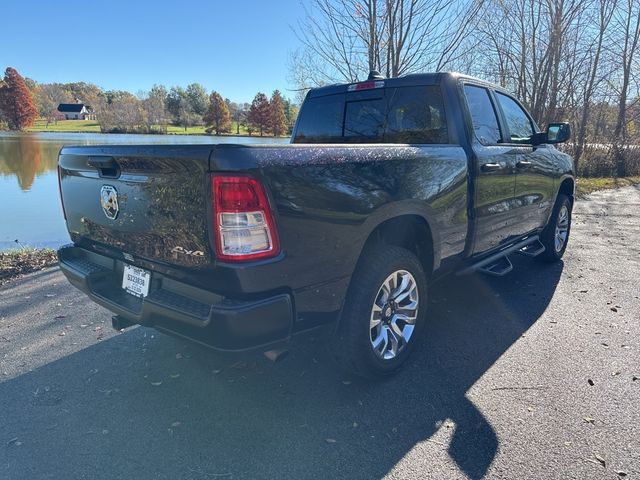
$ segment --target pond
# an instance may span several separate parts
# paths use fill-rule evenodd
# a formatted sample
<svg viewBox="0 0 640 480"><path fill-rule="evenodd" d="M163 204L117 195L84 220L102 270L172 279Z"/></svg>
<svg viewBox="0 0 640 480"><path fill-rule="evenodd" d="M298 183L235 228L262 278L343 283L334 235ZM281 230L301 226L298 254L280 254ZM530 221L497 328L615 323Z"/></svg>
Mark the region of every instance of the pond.
<svg viewBox="0 0 640 480"><path fill-rule="evenodd" d="M58 154L63 145L134 144L197 144L234 143L287 143L289 139L266 137L242 137L226 136L222 137L175 135L135 135L68 133L18 133L0 132L0 199L2 206L0 210L0 251L23 246L55 248L69 241L59 198L56 167Z"/></svg>

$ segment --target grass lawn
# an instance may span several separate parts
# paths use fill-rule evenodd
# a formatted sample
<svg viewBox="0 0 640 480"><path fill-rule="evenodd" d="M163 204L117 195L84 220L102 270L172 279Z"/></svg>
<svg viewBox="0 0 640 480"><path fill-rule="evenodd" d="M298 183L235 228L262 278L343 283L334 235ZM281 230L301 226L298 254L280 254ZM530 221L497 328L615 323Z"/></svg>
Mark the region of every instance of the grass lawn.
<svg viewBox="0 0 640 480"><path fill-rule="evenodd" d="M47 128L46 119L38 119L33 125L25 130L29 132L69 132L92 133L100 133L100 127L97 121L89 120L65 120L54 123L50 123ZM167 127L167 134L192 135L208 135L205 131L205 126L195 126L187 127L186 131L184 127L169 125ZM241 125L239 131L239 136L245 136L249 135L245 127ZM237 128L234 122L230 131L227 135L236 135ZM259 133L253 131L253 136L259 136Z"/></svg>
<svg viewBox="0 0 640 480"><path fill-rule="evenodd" d="M59 121L56 123L50 123L47 128L46 119L37 119L33 126L27 128L26 131L33 132L78 132L99 133L100 129L99 124L93 120L67 120Z"/></svg>
<svg viewBox="0 0 640 480"><path fill-rule="evenodd" d="M577 178L576 192L578 196L583 196L597 190L616 188L633 185L640 184L640 176L630 176L632 177L613 178L609 177L603 178L583 178L581 177Z"/></svg>
<svg viewBox="0 0 640 480"><path fill-rule="evenodd" d="M206 135L205 126L197 126L187 127L187 130L185 131L184 127L177 126L171 125L167 125L167 134L183 134L192 135L196 134L201 135ZM229 132L224 135L236 135L237 128L235 122L233 122L232 127ZM239 136L249 135L245 127L241 125L239 131ZM258 136L260 134L254 131L252 135L254 136Z"/></svg>

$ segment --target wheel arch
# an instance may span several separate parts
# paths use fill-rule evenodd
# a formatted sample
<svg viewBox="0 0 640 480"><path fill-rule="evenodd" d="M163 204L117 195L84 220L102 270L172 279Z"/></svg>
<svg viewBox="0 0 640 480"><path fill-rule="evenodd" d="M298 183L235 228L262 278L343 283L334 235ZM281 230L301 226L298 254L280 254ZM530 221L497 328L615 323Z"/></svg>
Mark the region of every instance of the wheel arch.
<svg viewBox="0 0 640 480"><path fill-rule="evenodd" d="M558 195L563 194L568 197L572 207L573 207L575 194L575 178L570 175L565 175L560 178L558 185L558 188L555 193L555 197L553 201L553 204L549 210L546 220L543 226L544 229L549 225L549 221L551 220L555 206L558 200Z"/></svg>
<svg viewBox="0 0 640 480"><path fill-rule="evenodd" d="M562 194L566 195L570 200L573 205L574 200L575 190L575 179L570 176L566 176L561 179L556 197L557 199L557 195Z"/></svg>
<svg viewBox="0 0 640 480"><path fill-rule="evenodd" d="M336 325L337 330L342 322L344 303L349 296L354 287L354 280L355 274L359 267L366 259L371 247L381 243L405 248L414 253L420 259L427 281L431 278L434 271L439 267L440 255L438 231L433 228L435 221L429 219L429 214L425 212L424 205L415 205L409 202L401 204L390 204L369 217L364 224L366 236L355 261L353 270L344 296L342 300L342 307Z"/></svg>
<svg viewBox="0 0 640 480"><path fill-rule="evenodd" d="M434 238L433 230L428 220L422 215L415 213L404 213L379 221L373 228L365 241L356 264L356 268L366 258L367 252L374 245L384 244L397 246L409 250L419 258L428 279L438 265L438 255L437 244Z"/></svg>

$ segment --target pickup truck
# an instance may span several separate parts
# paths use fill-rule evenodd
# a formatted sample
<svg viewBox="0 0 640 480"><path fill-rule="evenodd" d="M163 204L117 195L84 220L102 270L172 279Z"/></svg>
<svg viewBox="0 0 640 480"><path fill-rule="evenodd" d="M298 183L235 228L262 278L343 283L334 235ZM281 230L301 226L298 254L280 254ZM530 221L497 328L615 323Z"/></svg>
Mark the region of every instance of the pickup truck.
<svg viewBox="0 0 640 480"><path fill-rule="evenodd" d="M331 350L341 366L367 378L391 374L403 364L425 329L429 283L447 273L504 275L513 268L508 255L518 253L552 262L560 260L567 246L574 194L574 161L552 145L569 139L569 124L553 123L542 132L522 104L504 89L470 77L452 73L419 74L385 80L374 71L367 81L312 89L307 93L289 145L74 146L62 148L59 158L60 194L72 243L58 250L61 269L72 284L114 313L113 326L118 330L138 323L225 352L280 352L302 334L327 331Z"/></svg>

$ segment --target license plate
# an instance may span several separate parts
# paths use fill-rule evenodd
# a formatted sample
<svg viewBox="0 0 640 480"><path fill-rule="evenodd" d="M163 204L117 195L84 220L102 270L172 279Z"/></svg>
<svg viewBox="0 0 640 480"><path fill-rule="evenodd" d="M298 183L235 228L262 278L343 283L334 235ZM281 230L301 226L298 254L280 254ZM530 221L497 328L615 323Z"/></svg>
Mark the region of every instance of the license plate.
<svg viewBox="0 0 640 480"><path fill-rule="evenodd" d="M122 288L130 294L140 298L148 296L151 273L145 270L137 267L128 265L124 265Z"/></svg>

